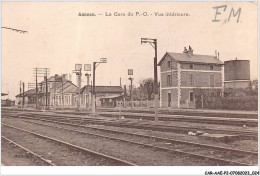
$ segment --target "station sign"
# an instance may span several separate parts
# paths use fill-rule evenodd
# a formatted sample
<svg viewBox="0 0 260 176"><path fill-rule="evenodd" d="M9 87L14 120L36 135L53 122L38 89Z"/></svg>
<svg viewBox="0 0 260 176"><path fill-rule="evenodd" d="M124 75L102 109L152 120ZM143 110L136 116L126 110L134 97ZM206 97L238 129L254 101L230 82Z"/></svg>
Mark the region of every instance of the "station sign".
<svg viewBox="0 0 260 176"><path fill-rule="evenodd" d="M75 64L75 69L76 71L80 71L82 68L82 64Z"/></svg>
<svg viewBox="0 0 260 176"><path fill-rule="evenodd" d="M133 75L133 69L128 69L128 75Z"/></svg>
<svg viewBox="0 0 260 176"><path fill-rule="evenodd" d="M84 71L91 71L91 64L84 64Z"/></svg>

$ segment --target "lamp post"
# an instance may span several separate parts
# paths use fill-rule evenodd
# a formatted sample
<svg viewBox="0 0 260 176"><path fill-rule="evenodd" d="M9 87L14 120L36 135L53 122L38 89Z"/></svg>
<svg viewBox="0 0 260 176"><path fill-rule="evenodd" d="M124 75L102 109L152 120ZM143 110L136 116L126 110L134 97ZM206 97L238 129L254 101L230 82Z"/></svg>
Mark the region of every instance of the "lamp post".
<svg viewBox="0 0 260 176"><path fill-rule="evenodd" d="M91 71L91 64L84 64L84 71ZM85 96L85 104L87 104L87 108L89 111L89 103L90 105L89 100L89 94L88 92L87 98L87 100ZM89 81L91 74L87 73L85 75L87 78L87 90L89 86Z"/></svg>
<svg viewBox="0 0 260 176"><path fill-rule="evenodd" d="M100 63L107 63L107 58L100 58L100 62L93 62L93 89L92 94L93 94L92 98L93 97L92 106L92 110L94 117L96 114L96 100L95 85L95 71L97 67Z"/></svg>
<svg viewBox="0 0 260 176"><path fill-rule="evenodd" d="M132 86L133 78L130 76L133 75L133 69L128 69L128 75L131 77L127 78L130 80L130 93L131 107L131 111L133 108L133 96L132 92L133 84Z"/></svg>
<svg viewBox="0 0 260 176"><path fill-rule="evenodd" d="M158 85L157 68L157 39L141 38L141 44L145 43L149 43L154 49L155 50L154 65L154 96L155 94L154 99L155 115L155 122L158 122Z"/></svg>
<svg viewBox="0 0 260 176"><path fill-rule="evenodd" d="M74 69L73 73L76 73L77 79L78 93L77 110L78 109L79 111L80 107L80 95L81 81L81 77L82 73L81 72L82 68L82 64L75 64L75 71Z"/></svg>

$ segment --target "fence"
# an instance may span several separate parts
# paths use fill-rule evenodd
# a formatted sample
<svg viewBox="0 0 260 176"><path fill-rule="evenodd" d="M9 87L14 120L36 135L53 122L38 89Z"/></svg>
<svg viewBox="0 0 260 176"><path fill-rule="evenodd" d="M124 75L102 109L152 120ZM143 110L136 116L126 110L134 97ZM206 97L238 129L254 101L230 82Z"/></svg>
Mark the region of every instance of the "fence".
<svg viewBox="0 0 260 176"><path fill-rule="evenodd" d="M154 101L152 100L141 100L143 101L140 100L138 101L133 101L133 107L138 107L149 108L154 107ZM131 107L131 101L125 101L125 107Z"/></svg>
<svg viewBox="0 0 260 176"><path fill-rule="evenodd" d="M245 97L212 97L204 98L203 105L204 105L203 108L210 109L219 109L238 110L248 110L257 111L258 109L258 97L256 96L249 96Z"/></svg>

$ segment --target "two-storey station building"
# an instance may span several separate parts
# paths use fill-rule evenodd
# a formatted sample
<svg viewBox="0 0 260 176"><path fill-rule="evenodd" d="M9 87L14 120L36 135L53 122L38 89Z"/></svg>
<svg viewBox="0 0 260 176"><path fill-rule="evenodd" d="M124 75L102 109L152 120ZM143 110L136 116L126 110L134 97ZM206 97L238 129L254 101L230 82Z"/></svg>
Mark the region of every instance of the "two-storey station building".
<svg viewBox="0 0 260 176"><path fill-rule="evenodd" d="M194 89L201 89L209 91L212 96L221 96L223 93L223 64L217 56L201 55L193 54L193 49L189 46L188 51L185 46L183 53L178 53L166 52L158 64L160 67L161 72L160 97L160 107L183 108L195 108L195 96Z"/></svg>

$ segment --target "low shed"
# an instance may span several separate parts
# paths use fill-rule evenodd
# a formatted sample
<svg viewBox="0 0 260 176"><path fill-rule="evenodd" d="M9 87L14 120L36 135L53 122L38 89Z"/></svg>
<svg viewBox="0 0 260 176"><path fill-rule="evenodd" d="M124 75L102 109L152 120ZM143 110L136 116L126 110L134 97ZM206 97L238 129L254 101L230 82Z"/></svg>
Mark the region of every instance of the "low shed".
<svg viewBox="0 0 260 176"><path fill-rule="evenodd" d="M123 95L115 95L117 96L112 96L104 97L100 99L101 103L101 106L104 107L115 107L117 106L117 102L120 101L124 100L123 99Z"/></svg>

